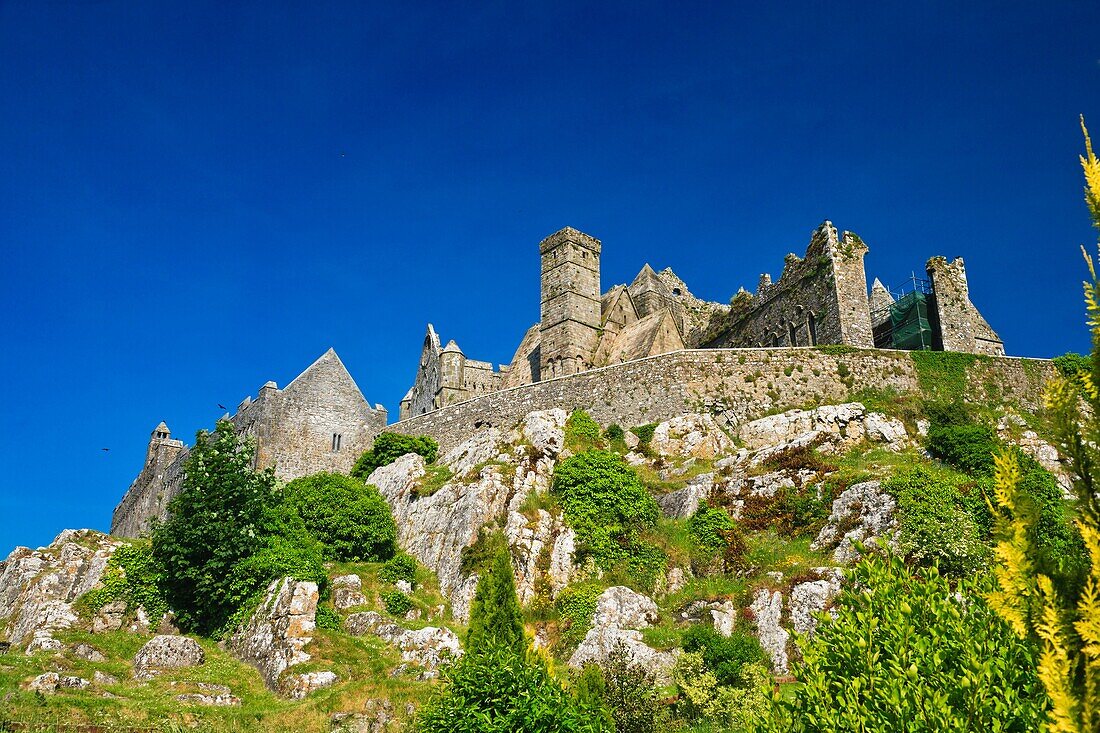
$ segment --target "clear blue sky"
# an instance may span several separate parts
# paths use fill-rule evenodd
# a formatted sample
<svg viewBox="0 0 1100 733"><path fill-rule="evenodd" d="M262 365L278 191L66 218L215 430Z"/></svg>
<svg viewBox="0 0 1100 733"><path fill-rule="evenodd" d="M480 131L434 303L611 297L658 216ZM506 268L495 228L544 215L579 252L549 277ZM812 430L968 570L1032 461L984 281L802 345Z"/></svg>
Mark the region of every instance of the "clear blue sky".
<svg viewBox="0 0 1100 733"><path fill-rule="evenodd" d="M760 3L331 3L0 0L0 350L0 557L16 544L43 545L64 527L108 528L111 511L141 465L148 434L161 419L186 441L270 378L283 385L331 345L336 348L369 400L396 409L412 379L426 322L475 358L507 363L524 330L538 319L538 240L567 224L602 238L604 286L630 280L644 262L673 267L698 296L724 301L767 271L778 277L785 252L801 252L823 218L859 233L869 245L868 274L898 285L932 255L965 256L974 300L1015 355L1045 356L1086 348L1079 284L1084 272L1077 246L1095 241L1082 201L1077 114L1090 118L1100 139L1100 2Z"/></svg>

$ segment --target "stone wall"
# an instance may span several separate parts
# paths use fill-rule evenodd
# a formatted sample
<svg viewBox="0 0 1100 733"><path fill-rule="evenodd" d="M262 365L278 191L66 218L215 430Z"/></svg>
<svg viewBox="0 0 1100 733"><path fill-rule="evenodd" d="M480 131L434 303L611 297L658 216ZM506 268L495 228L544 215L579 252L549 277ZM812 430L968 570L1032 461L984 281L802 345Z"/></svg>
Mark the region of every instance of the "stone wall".
<svg viewBox="0 0 1100 733"><path fill-rule="evenodd" d="M409 434L427 434L437 439L444 451L488 426L510 429L531 411L555 408L587 410L601 424L617 423L626 427L667 420L686 413L706 412L718 415L731 424L781 410L843 401L863 389L892 389L902 393L922 390L912 352L881 350L778 348L770 349L703 349L678 351L505 390L396 423L388 429ZM1054 372L1049 360L997 357L971 357L969 394L984 400L995 387L998 395L1029 410L1040 407L1042 385Z"/></svg>
<svg viewBox="0 0 1100 733"><path fill-rule="evenodd" d="M984 354L997 356L1005 353L1003 342L970 300L965 265L961 257L949 262L943 257L934 257L927 261L926 267L935 297L935 314L944 350Z"/></svg>

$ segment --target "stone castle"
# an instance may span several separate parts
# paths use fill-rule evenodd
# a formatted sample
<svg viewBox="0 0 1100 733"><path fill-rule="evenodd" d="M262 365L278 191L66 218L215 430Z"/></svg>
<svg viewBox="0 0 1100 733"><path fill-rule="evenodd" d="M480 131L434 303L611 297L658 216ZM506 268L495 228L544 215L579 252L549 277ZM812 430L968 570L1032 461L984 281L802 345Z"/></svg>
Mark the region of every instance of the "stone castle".
<svg viewBox="0 0 1100 733"><path fill-rule="evenodd" d="M762 275L755 293L740 290L727 305L699 300L669 268L656 273L647 263L632 283L600 291L600 241L568 226L541 241L541 319L524 334L510 364L494 369L491 363L469 359L452 339L445 347L429 323L414 383L400 404L400 419L390 430L431 434L447 446L470 432L511 419L524 411L552 407L586 407L622 420L668 419L692 408L731 413L727 420L747 415L750 404L767 410L784 403L801 404L852 388L856 379L864 386L916 387L911 365L898 364L896 350L945 350L1004 357L1004 344L970 301L964 262L935 257L927 262L928 279L896 298L876 278L869 292L863 261L868 248L856 234L839 231L827 220L812 235L804 257L788 254L779 280ZM286 480L321 471L347 471L387 425L387 412L380 404L371 407L335 352L330 349L283 389L268 381L255 399L247 397L229 418L239 433L255 439L257 467L271 467ZM168 501L179 491L187 450L162 421L151 434L145 464L114 512L111 532L134 537L148 530L152 519L165 517ZM877 357L870 351L840 370L836 360L823 352L789 348L827 345L892 350ZM1028 393L1022 360L1008 359L1000 370L1005 389ZM763 369L786 364L764 390L756 382ZM816 378L792 377L795 367L813 363L813 373L833 372ZM723 358L731 350L747 350L735 361Z"/></svg>

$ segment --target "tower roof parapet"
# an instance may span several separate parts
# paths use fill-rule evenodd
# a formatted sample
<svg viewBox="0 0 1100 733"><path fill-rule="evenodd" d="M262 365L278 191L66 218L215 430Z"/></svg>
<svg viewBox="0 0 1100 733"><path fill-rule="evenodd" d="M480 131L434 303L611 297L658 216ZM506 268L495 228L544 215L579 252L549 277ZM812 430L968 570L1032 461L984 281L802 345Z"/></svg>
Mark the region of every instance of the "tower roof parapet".
<svg viewBox="0 0 1100 733"><path fill-rule="evenodd" d="M584 247L598 253L600 252L602 245L601 241L576 229L567 226L552 234L543 239L540 243L540 255L555 247L565 242L570 242Z"/></svg>

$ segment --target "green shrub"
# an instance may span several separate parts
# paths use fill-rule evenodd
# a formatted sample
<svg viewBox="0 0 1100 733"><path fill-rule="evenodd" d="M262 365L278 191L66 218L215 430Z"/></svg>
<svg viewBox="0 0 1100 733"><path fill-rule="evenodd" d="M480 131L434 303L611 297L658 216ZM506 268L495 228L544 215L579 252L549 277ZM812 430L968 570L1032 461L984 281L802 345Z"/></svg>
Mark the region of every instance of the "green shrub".
<svg viewBox="0 0 1100 733"><path fill-rule="evenodd" d="M1014 448L1022 473L1018 488L1021 493L1021 511L1032 513L1035 518L1030 527L1038 572L1052 578L1056 588L1070 600L1077 598L1086 579L1089 566L1089 556L1079 528L1072 521L1069 504L1064 499L1061 487L1053 475L1044 469L1032 458Z"/></svg>
<svg viewBox="0 0 1100 733"><path fill-rule="evenodd" d="M317 628L338 631L343 630L343 620L339 613L332 607L325 605L318 605L316 612L316 617L315 622Z"/></svg>
<svg viewBox="0 0 1100 733"><path fill-rule="evenodd" d="M899 551L910 561L920 565L930 565L938 563L941 570L948 575L955 576L967 575L984 567L989 557L989 548L984 544L976 519L966 510L967 504L954 481L934 474L922 466L897 471L882 487L897 500L899 519Z"/></svg>
<svg viewBox="0 0 1100 733"><path fill-rule="evenodd" d="M404 617L412 607L412 600L404 592L397 590L389 590L381 593L380 597L387 612L396 617Z"/></svg>
<svg viewBox="0 0 1100 733"><path fill-rule="evenodd" d="M654 435L657 426L656 422L631 428L631 432L637 436L642 446L648 446Z"/></svg>
<svg viewBox="0 0 1100 733"><path fill-rule="evenodd" d="M745 685L738 687L719 684L713 672L708 669L701 654L697 652L686 652L678 656L673 672L673 680L679 694L678 708L682 716L688 720L716 726L703 730L748 731L764 730L761 725L769 717L770 709L768 692L770 677L764 664L755 662L744 665L740 673Z"/></svg>
<svg viewBox="0 0 1100 733"><path fill-rule="evenodd" d="M685 651L700 654L708 670L714 674L718 685L741 687L746 686L747 681L741 674L746 664L765 663L767 657L756 638L750 634L735 630L730 637L724 637L711 626L704 624L694 624L683 634L682 645Z"/></svg>
<svg viewBox="0 0 1100 733"><path fill-rule="evenodd" d="M283 489L284 503L300 515L307 529L322 544L325 558L338 561L381 561L391 557L395 551L397 532L390 508L374 486L366 485L356 478L332 473L319 473L290 481Z"/></svg>
<svg viewBox="0 0 1100 733"><path fill-rule="evenodd" d="M589 664L586 668L593 668L599 671L603 683L598 686L599 700L611 715L615 733L662 733L671 722L667 708L662 704L660 692L653 672L642 665L633 662L633 658L621 643L611 650L602 668Z"/></svg>
<svg viewBox="0 0 1100 733"><path fill-rule="evenodd" d="M577 558L581 560L590 555L603 569L609 569L619 561L628 560L639 542L639 532L655 525L658 514L657 504L640 481L635 471L618 456L607 451L591 450L570 457L556 465L553 480L553 491L560 500L565 520L576 532L578 539Z"/></svg>
<svg viewBox="0 0 1100 733"><path fill-rule="evenodd" d="M1091 373L1092 369L1092 362L1091 357L1072 352L1067 352L1066 354L1053 358L1052 363L1061 375L1074 382L1079 384L1081 379L1081 375Z"/></svg>
<svg viewBox="0 0 1100 733"><path fill-rule="evenodd" d="M438 443L430 436L411 436L390 432L382 432L375 438L372 449L362 454L356 462L350 475L366 482L373 471L382 466L388 465L404 455L414 453L421 455L427 464L434 462L438 454Z"/></svg>
<svg viewBox="0 0 1100 733"><path fill-rule="evenodd" d="M959 399L927 399L922 402L922 411L932 426L943 427L954 425L968 425L973 423L972 411Z"/></svg>
<svg viewBox="0 0 1100 733"><path fill-rule="evenodd" d="M151 542L147 541L138 541L131 544L120 546L110 558L100 580L100 585L84 594L80 599L80 605L95 613L110 602L125 601L127 612L134 612L139 607L143 607L148 617L155 622L170 609L160 586L161 574L152 552Z"/></svg>
<svg viewBox="0 0 1100 733"><path fill-rule="evenodd" d="M622 427L617 424L612 424L607 429L605 434L609 441L617 441L624 440L625 436L625 432Z"/></svg>
<svg viewBox="0 0 1100 733"><path fill-rule="evenodd" d="M900 557L869 554L850 573L851 585L839 596L832 619L824 618L813 636L802 643L804 661L792 672L803 683L784 700L777 699L775 730L803 733L826 731L874 731L882 733L930 733L944 731L1039 731L1045 703L1030 647L990 610L984 599L988 586L968 579L952 584L933 568L922 568L912 577Z"/></svg>
<svg viewBox="0 0 1100 733"><path fill-rule="evenodd" d="M932 455L961 470L977 475L991 475L993 468L993 455L998 449L998 444L993 435L993 431L987 427L973 423L969 424L932 425L928 430L927 447Z"/></svg>
<svg viewBox="0 0 1100 733"><path fill-rule="evenodd" d="M488 649L464 654L455 664L444 666L441 672L442 684L419 712L416 729L420 733L516 733L520 731L535 733L613 733L605 714L589 700L579 700L568 693L549 671L540 658L519 656L509 646L493 646Z"/></svg>
<svg viewBox="0 0 1100 733"><path fill-rule="evenodd" d="M587 449L603 447L601 427L585 412L579 409L574 411L567 420L565 427L565 437L564 442L566 447L575 452L579 452Z"/></svg>
<svg viewBox="0 0 1100 733"><path fill-rule="evenodd" d="M495 557L502 552L508 552L508 546L503 534L500 530L484 525L479 530L478 536L473 544L463 548L461 555L461 566L463 575L469 575L475 573L482 573L490 568Z"/></svg>
<svg viewBox="0 0 1100 733"><path fill-rule="evenodd" d="M727 545L728 533L736 529L736 523L724 509L710 507L702 503L688 521L689 531L694 542L699 546L712 550L719 551L724 550Z"/></svg>
<svg viewBox="0 0 1100 733"><path fill-rule="evenodd" d="M468 653L479 653L495 646L511 649L520 658L526 653L527 641L524 631L523 622L516 593L510 557L506 550L497 553L489 569L480 576L470 610L470 620L465 647Z"/></svg>
<svg viewBox="0 0 1100 733"><path fill-rule="evenodd" d="M379 575L384 582L394 583L403 580L411 584L415 584L415 577L418 564L414 557L400 551L384 563Z"/></svg>

